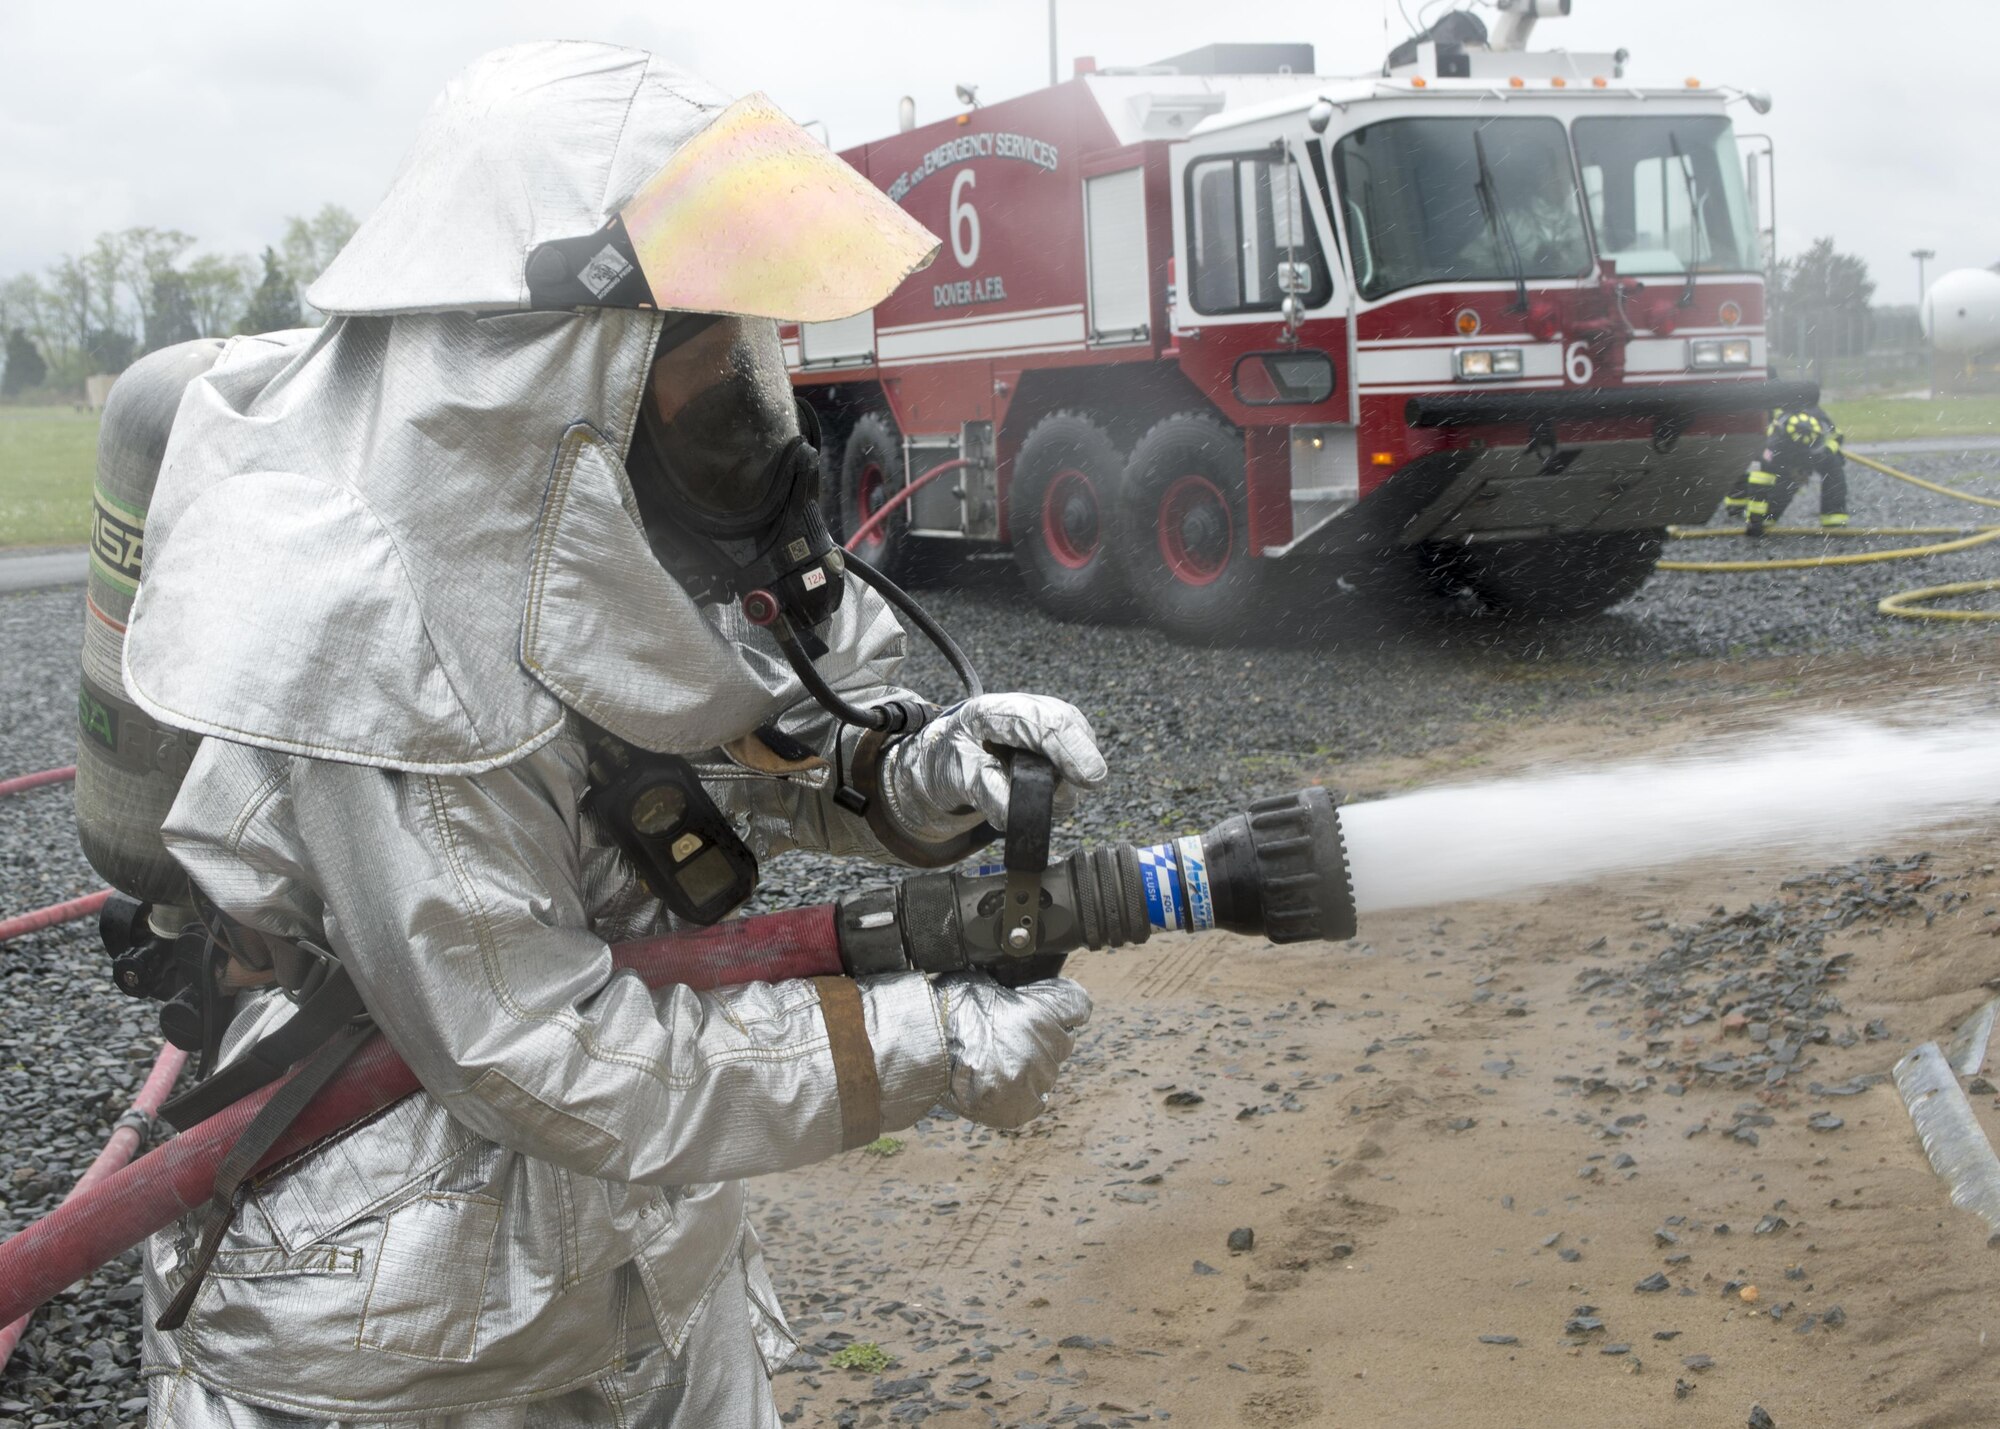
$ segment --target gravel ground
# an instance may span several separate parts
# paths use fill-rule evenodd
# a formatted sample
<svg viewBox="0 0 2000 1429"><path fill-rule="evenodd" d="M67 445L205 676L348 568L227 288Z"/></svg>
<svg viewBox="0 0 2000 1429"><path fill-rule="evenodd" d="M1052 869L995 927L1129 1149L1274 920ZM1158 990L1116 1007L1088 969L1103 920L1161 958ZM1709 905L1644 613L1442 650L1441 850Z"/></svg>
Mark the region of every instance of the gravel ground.
<svg viewBox="0 0 2000 1429"><path fill-rule="evenodd" d="M1977 550L1929 561L1791 573L1657 577L1636 597L1608 615L1564 626L1510 626L1445 602L1417 611L1351 593L1299 602L1286 631L1264 645L1207 649L1180 647L1140 628L1058 626L1027 607L1004 564L985 564L923 597L974 657L990 689L1033 688L1069 697L1091 716L1110 756L1117 787L1073 816L1061 840L1157 837L1210 823L1248 798L1317 778L1338 785L1341 762L1384 753L1416 754L1448 743L1471 722L1540 720L1603 694L1665 688L1679 667L1751 656L1901 649L1947 659L1954 644L1981 638L1960 627L1883 619L1873 605L1895 589L1982 577L2000 566L1989 551ZM0 1074L9 1134L0 1144L0 1231L49 1210L100 1146L155 1050L150 1010L112 991L88 924L34 935L0 949ZM108 1425L139 1422L135 1259L127 1257L39 1316L0 1383L0 1429L29 1424ZM7 731L0 772L26 772L74 758L73 694L82 593L71 588L0 597L0 729ZM59 787L0 802L0 911L20 911L91 891L98 883L76 849L69 792ZM1973 524L1985 513L1855 469L1850 476L1857 524ZM774 863L760 898L769 906L817 900L879 879L879 872L799 855ZM1974 470L2000 474L1995 454L1903 456L1904 469L1941 481ZM911 684L937 693L951 688L942 662L920 651L907 671ZM1741 542L1697 546L1703 555L1736 555Z"/></svg>

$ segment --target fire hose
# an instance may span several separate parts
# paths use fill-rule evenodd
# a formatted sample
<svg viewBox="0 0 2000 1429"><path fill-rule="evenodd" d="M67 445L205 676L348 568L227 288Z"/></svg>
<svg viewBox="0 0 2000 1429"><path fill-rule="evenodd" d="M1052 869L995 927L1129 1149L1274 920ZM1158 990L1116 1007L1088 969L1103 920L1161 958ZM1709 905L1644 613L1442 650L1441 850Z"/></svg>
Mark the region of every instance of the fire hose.
<svg viewBox="0 0 2000 1429"><path fill-rule="evenodd" d="M99 912L111 895L111 890L105 890L0 920L0 943L40 930L91 917ZM65 766L0 780L0 797L16 794L73 780L76 773L75 766ZM0 1348L10 1348L4 1338L4 1332L0 1332ZM5 1363L5 1354L0 1352L0 1365Z"/></svg>
<svg viewBox="0 0 2000 1429"><path fill-rule="evenodd" d="M65 1198L67 1204L128 1164L183 1068L188 1053L169 1043L162 1046L130 1109L120 1119L111 1137ZM0 1369L4 1369L27 1326L31 1314L25 1312L0 1329Z"/></svg>
<svg viewBox="0 0 2000 1429"><path fill-rule="evenodd" d="M905 504L920 490L934 480L949 472L973 466L971 460L960 458L947 461L927 470L909 483L867 516L845 543L845 550L856 551L862 542L873 536L895 511Z"/></svg>
<svg viewBox="0 0 2000 1429"><path fill-rule="evenodd" d="M1850 538L1929 536L1949 536L1950 540L1884 550L1750 561L1660 561L1658 570L1703 573L1795 570L1867 564L1928 557L1974 548L2000 539L2000 524L1971 527L1837 528L1833 530L1793 527L1769 528L1762 537L1840 536ZM2000 611L1926 608L1929 601L2000 592L2000 578L1906 590L1883 598L1876 605L1879 614L1911 619L1980 621L2000 619ZM1846 455L1859 464L1916 487L1983 507L2000 508L2000 500L1925 480L1849 450ZM1678 541L1746 536L1742 530L1669 527L1669 535Z"/></svg>
<svg viewBox="0 0 2000 1429"><path fill-rule="evenodd" d="M0 797L24 792L37 788L74 780L77 770L73 765L0 780Z"/></svg>
<svg viewBox="0 0 2000 1429"><path fill-rule="evenodd" d="M1261 800L1206 832L1139 849L1127 845L1081 850L1036 872L1015 856L1015 831L1010 827L1006 868L919 875L830 904L767 914L613 946L613 964L655 988L677 983L700 991L730 984L834 975L985 970L1007 981L1051 975L1067 952L1143 943L1155 932L1225 930L1282 943L1353 936L1355 911L1335 805L1323 789ZM139 1242L211 1200L220 1167L244 1128L286 1083L282 1079L222 1109L65 1202L0 1245L0 1324L8 1324ZM277 1166L421 1089L414 1074L378 1032L360 1046L256 1164L258 1172ZM1039 863L1046 864L1046 820L1043 816Z"/></svg>

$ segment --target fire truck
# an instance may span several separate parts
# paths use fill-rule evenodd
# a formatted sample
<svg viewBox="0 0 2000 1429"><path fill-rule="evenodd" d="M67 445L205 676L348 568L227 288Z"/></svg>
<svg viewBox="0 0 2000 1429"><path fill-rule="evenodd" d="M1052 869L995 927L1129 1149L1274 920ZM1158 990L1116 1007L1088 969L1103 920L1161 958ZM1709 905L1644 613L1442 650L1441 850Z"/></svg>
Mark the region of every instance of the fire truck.
<svg viewBox="0 0 2000 1429"><path fill-rule="evenodd" d="M1536 18L1568 12L1569 0L1497 0L1495 25L1452 11L1359 78L1315 74L1311 45L1220 44L1126 71L1080 62L1066 83L964 112L901 132L842 155L942 240L940 257L867 314L784 330L794 387L820 417L828 515L862 553L908 577L955 554L1009 547L1033 598L1066 620L1139 614L1180 638L1216 639L1350 571L1400 571L1511 613L1583 615L1625 599L1650 576L1669 524L1706 521L1751 458L1770 409L1815 399L1812 386L1768 380L1760 219L1728 110L1739 99L1761 114L1768 98L1691 79L1660 87L1626 79L1625 55L1527 49Z"/></svg>

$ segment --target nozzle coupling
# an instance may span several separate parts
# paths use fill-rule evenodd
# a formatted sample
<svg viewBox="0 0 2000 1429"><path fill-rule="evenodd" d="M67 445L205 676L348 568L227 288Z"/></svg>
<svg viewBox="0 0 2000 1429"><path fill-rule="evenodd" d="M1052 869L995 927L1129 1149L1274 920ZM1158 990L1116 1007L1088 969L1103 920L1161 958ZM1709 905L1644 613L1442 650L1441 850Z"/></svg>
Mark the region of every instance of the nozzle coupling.
<svg viewBox="0 0 2000 1429"><path fill-rule="evenodd" d="M1229 931L1283 943L1354 936L1355 909L1336 806L1324 789L1314 788L1258 801L1208 831L1142 847L1125 844L1076 851L1043 873L1036 944L1031 950L1009 946L1004 913L1006 874L995 865L964 872L928 874L858 895L839 905L838 927L844 964L854 976L907 969L940 972L980 968L1000 972L1019 959L1143 943L1156 932Z"/></svg>

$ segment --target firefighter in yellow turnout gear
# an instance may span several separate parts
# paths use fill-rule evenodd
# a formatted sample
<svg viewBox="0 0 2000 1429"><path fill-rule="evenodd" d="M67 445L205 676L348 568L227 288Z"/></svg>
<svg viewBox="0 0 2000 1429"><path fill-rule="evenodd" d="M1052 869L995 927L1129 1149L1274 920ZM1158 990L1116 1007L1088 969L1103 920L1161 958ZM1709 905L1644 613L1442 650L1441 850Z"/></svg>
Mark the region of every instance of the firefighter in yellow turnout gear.
<svg viewBox="0 0 2000 1429"><path fill-rule="evenodd" d="M1827 530L1848 525L1846 473L1840 435L1830 416L1816 405L1776 412L1767 430L1766 448L1750 466L1736 493L1724 499L1726 509L1742 515L1747 534L1761 537L1768 523L1776 519L1811 475L1820 479L1820 525Z"/></svg>

